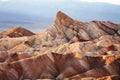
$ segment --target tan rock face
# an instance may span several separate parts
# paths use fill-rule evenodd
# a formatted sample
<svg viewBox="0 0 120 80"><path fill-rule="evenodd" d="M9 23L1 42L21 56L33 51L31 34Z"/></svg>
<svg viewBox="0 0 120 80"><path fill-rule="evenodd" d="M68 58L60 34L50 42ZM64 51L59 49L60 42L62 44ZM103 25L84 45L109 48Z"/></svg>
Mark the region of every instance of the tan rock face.
<svg viewBox="0 0 120 80"><path fill-rule="evenodd" d="M77 21L71 18L62 12L59 11L56 16L55 20L52 26L47 29L43 32L39 33L35 35L31 32L20 28L18 30L15 28L0 33L0 37L2 35L1 39L0 40L0 80L22 80L27 79L34 80L38 79L39 80L92 80L119 80L120 78L120 33L119 35L120 30L120 26L117 24L113 23L109 21L101 21L81 22ZM3 38L3 34L10 37ZM17 34L19 33L20 35Z"/></svg>

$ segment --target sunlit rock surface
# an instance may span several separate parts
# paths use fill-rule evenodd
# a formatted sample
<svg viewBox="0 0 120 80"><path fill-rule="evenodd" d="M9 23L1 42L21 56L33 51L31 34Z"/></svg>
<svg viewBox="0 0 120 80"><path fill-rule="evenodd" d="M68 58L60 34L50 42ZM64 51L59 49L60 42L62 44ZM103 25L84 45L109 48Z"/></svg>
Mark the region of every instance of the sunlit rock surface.
<svg viewBox="0 0 120 80"><path fill-rule="evenodd" d="M50 80L120 80L120 25L113 23L109 21L98 21L84 22L80 22L71 18L62 12L59 11L57 14L54 22L53 25L44 31L37 34L35 34L25 29L21 29L21 27L16 27L5 31L1 33L0 34L0 80L22 80L27 79L34 80L38 79L43 80L45 79ZM20 29L15 29L18 28Z"/></svg>
<svg viewBox="0 0 120 80"><path fill-rule="evenodd" d="M34 33L28 30L18 26L16 27L14 27L10 29L4 31L0 33L0 38L12 37L10 38L15 37L29 36L34 35Z"/></svg>

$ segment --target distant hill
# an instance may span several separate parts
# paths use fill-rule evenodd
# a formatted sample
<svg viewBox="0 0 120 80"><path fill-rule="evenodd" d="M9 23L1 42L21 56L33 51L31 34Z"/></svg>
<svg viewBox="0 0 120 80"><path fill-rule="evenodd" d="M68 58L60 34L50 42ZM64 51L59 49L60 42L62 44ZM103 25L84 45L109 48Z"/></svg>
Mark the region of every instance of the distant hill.
<svg viewBox="0 0 120 80"><path fill-rule="evenodd" d="M34 16L30 16L25 14L14 13L10 12L6 12L0 11L0 27L1 25L0 29L1 31L0 32L7 29L12 28L14 26L22 26L27 29L31 30L36 33L38 33L38 32L43 30L49 26L52 22L52 19L48 19L43 17L44 16L40 17L42 16L38 17L37 15L37 17L33 15ZM34 26L34 30L33 28Z"/></svg>
<svg viewBox="0 0 120 80"><path fill-rule="evenodd" d="M0 33L0 38L2 38L5 37L3 38L8 37L18 37L27 36L36 35L34 33L24 28L20 27L15 27L11 28Z"/></svg>

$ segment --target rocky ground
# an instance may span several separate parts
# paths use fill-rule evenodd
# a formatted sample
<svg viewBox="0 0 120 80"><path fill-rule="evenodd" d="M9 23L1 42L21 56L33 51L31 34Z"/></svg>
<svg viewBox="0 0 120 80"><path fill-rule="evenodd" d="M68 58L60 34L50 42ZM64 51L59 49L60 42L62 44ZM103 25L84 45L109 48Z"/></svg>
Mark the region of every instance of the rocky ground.
<svg viewBox="0 0 120 80"><path fill-rule="evenodd" d="M57 14L55 19L53 25L44 31L37 34L33 33L32 32L20 27L15 27L11 29L4 31L0 33L0 80L25 80L23 79L32 80L37 80L35 79L42 80L120 80L120 25L118 24L113 23L109 21L101 21L81 22L73 19L68 16L62 12L59 11Z"/></svg>

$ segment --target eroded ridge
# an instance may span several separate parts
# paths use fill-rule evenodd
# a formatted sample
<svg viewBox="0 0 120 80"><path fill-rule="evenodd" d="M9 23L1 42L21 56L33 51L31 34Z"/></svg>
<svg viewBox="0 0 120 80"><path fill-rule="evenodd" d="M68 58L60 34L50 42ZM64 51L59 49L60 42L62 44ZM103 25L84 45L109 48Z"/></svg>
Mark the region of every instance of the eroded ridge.
<svg viewBox="0 0 120 80"><path fill-rule="evenodd" d="M75 20L71 18L62 12L60 10L57 14L55 19L53 25L44 31L37 34L32 33L32 32L22 28L18 29L18 26L17 28L13 28L0 33L0 37L2 35L1 39L0 40L0 80L19 80L30 79L34 80L38 79L43 80L41 79L56 80L79 80L83 79L92 80L119 80L120 78L120 25L118 24L113 23L109 21L100 21L82 22ZM8 33L12 34L12 36L8 35ZM23 35L18 35L18 33L20 33ZM15 31L16 33L17 34L13 35ZM4 36L3 38L3 33L4 33L5 38Z"/></svg>

